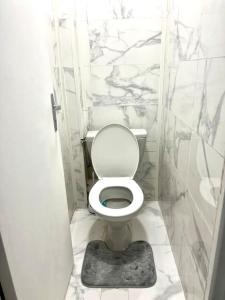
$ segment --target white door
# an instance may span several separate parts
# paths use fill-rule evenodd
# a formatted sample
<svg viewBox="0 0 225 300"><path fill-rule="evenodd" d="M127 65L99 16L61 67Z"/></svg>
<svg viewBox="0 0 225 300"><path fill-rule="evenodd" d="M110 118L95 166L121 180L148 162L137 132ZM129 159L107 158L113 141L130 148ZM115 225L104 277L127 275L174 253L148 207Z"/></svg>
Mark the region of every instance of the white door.
<svg viewBox="0 0 225 300"><path fill-rule="evenodd" d="M48 50L49 39L48 35L49 25L47 0L1 0L0 5L0 159L0 224L1 234L13 283L18 300L63 300L65 295L72 267L72 252L63 172L58 134L54 131L50 101L50 96L52 89Z"/></svg>

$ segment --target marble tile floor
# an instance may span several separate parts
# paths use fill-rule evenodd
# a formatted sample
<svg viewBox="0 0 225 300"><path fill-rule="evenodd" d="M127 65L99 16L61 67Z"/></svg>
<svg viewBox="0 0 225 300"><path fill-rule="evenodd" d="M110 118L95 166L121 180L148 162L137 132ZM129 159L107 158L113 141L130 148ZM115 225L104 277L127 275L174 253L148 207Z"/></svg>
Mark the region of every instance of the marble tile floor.
<svg viewBox="0 0 225 300"><path fill-rule="evenodd" d="M175 263L164 223L159 205L157 201L146 202L136 218L132 220L130 224L132 232L132 237L133 241L138 240L144 240L149 242L152 246L155 262L157 274L157 282L153 287L149 288L137 289L133 288L129 289L112 289L88 288L82 285L80 277L83 259L87 243L91 240L98 239L104 239L105 226L104 222L94 215L90 214L87 209L79 209L75 211L71 225L71 232L73 248L74 262L74 267L66 296L65 300L114 300L116 297L116 300L185 300L183 290Z"/></svg>

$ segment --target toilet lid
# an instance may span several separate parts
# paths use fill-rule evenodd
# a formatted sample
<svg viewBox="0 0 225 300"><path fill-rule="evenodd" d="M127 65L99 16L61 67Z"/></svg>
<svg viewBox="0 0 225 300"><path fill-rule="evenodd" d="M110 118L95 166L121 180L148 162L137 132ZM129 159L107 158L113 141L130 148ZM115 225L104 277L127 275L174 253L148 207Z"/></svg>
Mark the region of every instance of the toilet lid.
<svg viewBox="0 0 225 300"><path fill-rule="evenodd" d="M131 131L127 128L121 125L117 124L111 124L101 129L97 134L94 139L92 144L91 155L93 166L96 173L99 178L112 177L126 177L133 178L136 172L138 166L139 158L139 148L138 143L136 138Z"/></svg>

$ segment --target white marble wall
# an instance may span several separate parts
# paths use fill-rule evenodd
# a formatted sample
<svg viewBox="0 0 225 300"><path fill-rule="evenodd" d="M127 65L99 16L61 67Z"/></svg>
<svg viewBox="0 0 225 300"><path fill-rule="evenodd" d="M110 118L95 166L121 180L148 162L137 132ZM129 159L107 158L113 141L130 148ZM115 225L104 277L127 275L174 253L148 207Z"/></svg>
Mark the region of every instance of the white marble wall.
<svg viewBox="0 0 225 300"><path fill-rule="evenodd" d="M166 55L164 81L162 133L160 152L160 173L159 178L161 206L178 268L187 299L203 299L207 281L215 224L222 192L221 181L224 166L225 148L225 123L224 119L225 111L225 47L224 24L225 2L208 0L196 1L185 1L171 0L168 17Z"/></svg>
<svg viewBox="0 0 225 300"><path fill-rule="evenodd" d="M62 107L62 111L58 115L59 128L61 143L66 187L69 213L71 219L74 212L75 208L79 208L86 207L87 200L86 193L86 185L83 152L81 141L83 129L82 126L82 111L80 103L80 99L79 76L75 58L76 54L75 39L73 35L73 18L70 12L72 8L71 3L67 2L55 1L54 6L52 22L52 41L53 47L52 56L53 78L55 93L58 102Z"/></svg>
<svg viewBox="0 0 225 300"><path fill-rule="evenodd" d="M147 143L141 167L136 177L144 191L146 200L155 200L157 185L158 157L157 153L158 133L158 111L159 89L161 42L161 26L164 15L165 1L151 0L134 0L130 1L126 0L89 0L81 1L77 0L76 5L76 31L80 56L80 63L84 110L87 130L96 130L110 123L119 123L132 128L146 128L148 133Z"/></svg>
<svg viewBox="0 0 225 300"><path fill-rule="evenodd" d="M56 91L64 108L61 120L61 132L65 174L70 211L73 211L74 199L78 208L85 204L85 187L83 157L80 141L80 137L84 137L87 130L95 130L113 122L122 124L132 128L143 128L147 129L148 134L146 147L142 163L136 178L144 190L146 200L155 200L157 196L158 150L158 107L161 49L162 21L165 16L166 0L131 0L82 0L54 0L54 40L55 58L54 62L55 70L54 74L56 85Z"/></svg>

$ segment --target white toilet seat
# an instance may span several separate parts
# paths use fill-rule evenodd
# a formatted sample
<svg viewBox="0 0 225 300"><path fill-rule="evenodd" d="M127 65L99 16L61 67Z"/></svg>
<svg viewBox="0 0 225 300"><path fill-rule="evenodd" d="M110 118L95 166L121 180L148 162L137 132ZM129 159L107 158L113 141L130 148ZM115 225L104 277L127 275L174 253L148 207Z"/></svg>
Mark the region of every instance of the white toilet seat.
<svg viewBox="0 0 225 300"><path fill-rule="evenodd" d="M111 177L109 178L103 178L97 181L97 182L92 188L89 195L89 202L94 211L99 215L106 219L110 221L125 221L130 218L139 211L143 204L144 198L143 193L141 189L137 183L132 179L125 177ZM111 187L123 187L129 189L132 194L133 198L131 204L126 207L118 209L107 208L101 204L100 199L100 193L105 189Z"/></svg>

